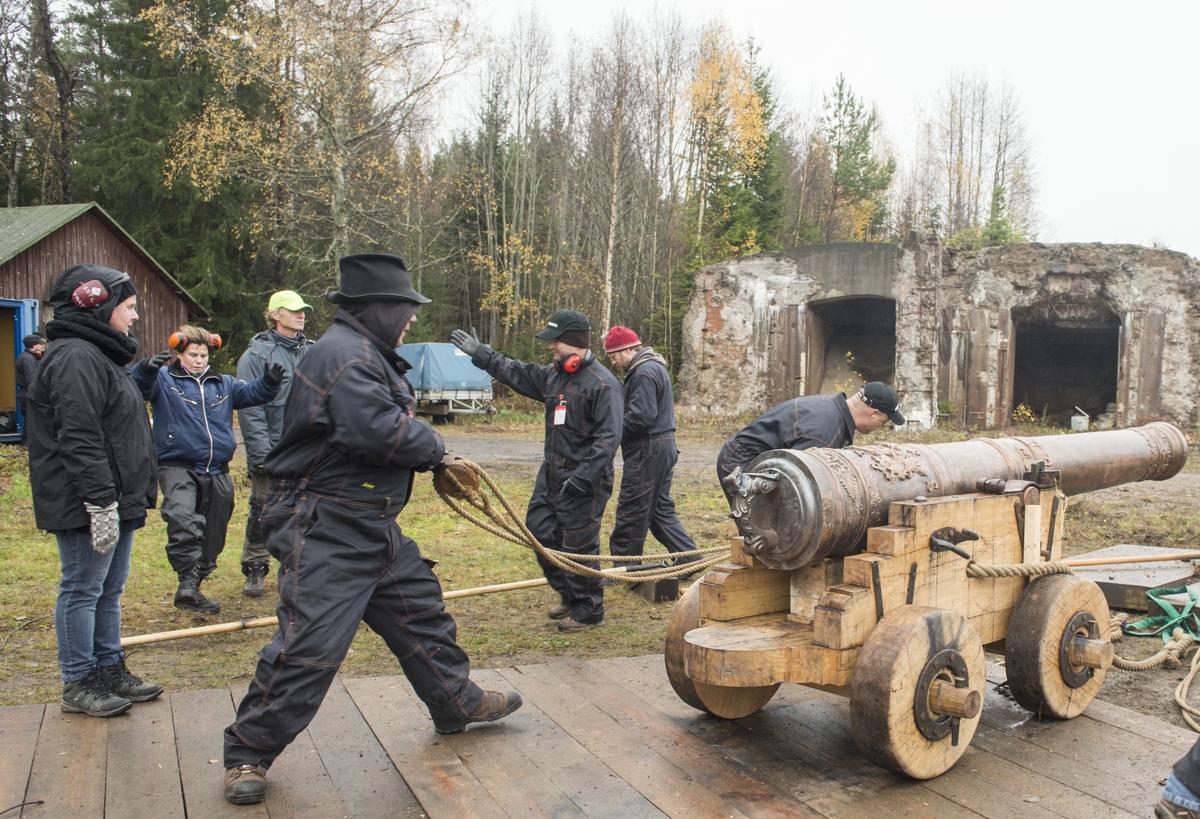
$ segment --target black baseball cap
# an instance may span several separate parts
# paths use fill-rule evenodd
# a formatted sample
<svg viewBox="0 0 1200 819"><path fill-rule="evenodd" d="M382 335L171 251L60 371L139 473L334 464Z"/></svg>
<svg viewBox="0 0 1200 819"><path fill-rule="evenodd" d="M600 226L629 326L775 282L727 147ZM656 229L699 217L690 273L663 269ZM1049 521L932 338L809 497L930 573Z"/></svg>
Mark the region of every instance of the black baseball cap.
<svg viewBox="0 0 1200 819"><path fill-rule="evenodd" d="M863 403L872 408L884 412L892 423L896 425L902 425L906 423L906 419L898 410L898 396L895 390L883 382L872 382L865 384L861 392Z"/></svg>
<svg viewBox="0 0 1200 819"><path fill-rule="evenodd" d="M554 313L549 320L545 329L536 334L536 338L547 341L556 339L568 332L590 332L590 323L586 316L579 311L564 309Z"/></svg>

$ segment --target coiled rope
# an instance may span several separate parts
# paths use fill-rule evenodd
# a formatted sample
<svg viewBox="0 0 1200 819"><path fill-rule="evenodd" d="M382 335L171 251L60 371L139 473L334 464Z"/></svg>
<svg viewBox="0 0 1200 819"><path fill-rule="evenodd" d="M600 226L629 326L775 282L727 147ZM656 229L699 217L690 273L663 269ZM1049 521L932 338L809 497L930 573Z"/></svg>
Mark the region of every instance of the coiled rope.
<svg viewBox="0 0 1200 819"><path fill-rule="evenodd" d="M505 540L530 549L564 571L584 576L613 579L631 583L675 578L691 575L728 560L731 551L726 547L705 548L694 552L676 553L670 557L697 555L699 559L684 564L629 571L622 569L598 570L588 565L595 562L641 564L650 556L585 555L545 548L534 537L520 516L485 470L469 460L457 457L435 473L433 484L435 489L444 502L459 515L485 531ZM481 486L486 486L503 509L495 506Z"/></svg>

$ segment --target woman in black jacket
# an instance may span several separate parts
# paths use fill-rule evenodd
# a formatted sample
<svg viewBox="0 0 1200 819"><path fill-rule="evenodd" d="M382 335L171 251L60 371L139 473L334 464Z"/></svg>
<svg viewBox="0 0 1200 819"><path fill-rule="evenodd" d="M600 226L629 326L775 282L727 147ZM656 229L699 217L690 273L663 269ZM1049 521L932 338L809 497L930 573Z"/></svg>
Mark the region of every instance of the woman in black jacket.
<svg viewBox="0 0 1200 819"><path fill-rule="evenodd" d="M147 510L156 504L155 452L144 402L127 368L137 352L137 341L128 331L136 318L136 290L127 273L93 265L76 265L61 273L49 297L56 314L45 330L53 344L43 359L29 393L29 450L30 478L37 526L56 535L63 570L54 617L63 684L62 710L107 718L130 709L131 703L153 700L163 687L145 682L128 672L120 645L120 596L129 572L134 531L144 525Z"/></svg>

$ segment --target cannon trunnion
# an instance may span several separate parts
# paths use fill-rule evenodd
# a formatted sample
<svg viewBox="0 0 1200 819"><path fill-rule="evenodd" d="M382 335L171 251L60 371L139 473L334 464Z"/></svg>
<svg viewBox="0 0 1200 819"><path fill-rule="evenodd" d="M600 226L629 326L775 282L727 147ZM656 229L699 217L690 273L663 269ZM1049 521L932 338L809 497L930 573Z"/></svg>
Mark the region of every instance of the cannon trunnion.
<svg viewBox="0 0 1200 819"><path fill-rule="evenodd" d="M1107 636L1110 610L1095 583L1066 574L973 577L966 565L1045 564L1061 560L1066 496L1140 480L1164 480L1176 474L1187 460L1187 442L1173 425L1158 423L1135 429L1073 435L985 440L926 446L880 445L842 450L771 451L758 457L745 473L730 476L737 528L730 562L713 568L676 603L667 631L665 657L670 684L685 702L722 718L742 718L761 708L785 681L849 694L854 737L865 755L876 763L920 779L940 775L957 761L974 735L986 689L984 645L1005 651L1010 688L1020 704L1045 716L1072 718L1095 698L1114 653Z"/></svg>

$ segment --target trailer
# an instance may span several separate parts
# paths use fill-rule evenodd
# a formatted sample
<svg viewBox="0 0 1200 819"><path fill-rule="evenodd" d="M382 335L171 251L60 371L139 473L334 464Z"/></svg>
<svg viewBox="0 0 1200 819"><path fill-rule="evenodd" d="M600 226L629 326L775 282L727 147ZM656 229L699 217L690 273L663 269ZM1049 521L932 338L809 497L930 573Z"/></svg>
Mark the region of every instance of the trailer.
<svg viewBox="0 0 1200 819"><path fill-rule="evenodd" d="M456 415L490 415L495 411L492 402L494 396L491 376L473 365L469 356L450 343L427 342L406 344L396 350L413 368L407 376L413 387L417 401L417 413L430 416L435 420L450 421Z"/></svg>

